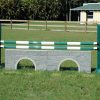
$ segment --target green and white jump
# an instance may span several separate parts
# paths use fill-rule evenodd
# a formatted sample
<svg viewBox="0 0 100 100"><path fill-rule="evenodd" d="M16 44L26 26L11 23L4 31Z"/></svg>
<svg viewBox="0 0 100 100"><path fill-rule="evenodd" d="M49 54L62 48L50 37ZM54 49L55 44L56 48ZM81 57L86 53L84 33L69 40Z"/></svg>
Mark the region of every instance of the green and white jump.
<svg viewBox="0 0 100 100"><path fill-rule="evenodd" d="M97 42L59 42L45 41L40 41L42 42L36 41L12 41L6 40L8 41L4 40L1 40L0 43L5 44L17 44L15 45L20 44L27 44L25 45L34 44L47 45L97 45Z"/></svg>
<svg viewBox="0 0 100 100"><path fill-rule="evenodd" d="M5 48L5 68L8 69L17 69L17 65L20 60L24 58L30 59L34 64L35 66L35 70L58 70L60 69L60 65L62 61L66 60L70 60L70 59L76 62L78 66L78 71L81 72L85 72L90 73L91 71L91 50L96 50L98 49L97 44L97 42L61 42L43 41L40 42L36 41L6 41L2 40L0 41L1 45L0 48ZM13 66L15 67L10 67Z"/></svg>
<svg viewBox="0 0 100 100"><path fill-rule="evenodd" d="M97 42L62 42L46 41L19 41L5 40L1 40L0 43L0 48L11 49L28 49L43 50L76 50L74 51L79 50L86 51L90 50L88 51L93 50L97 50L97 65L96 72L99 73L100 73L100 25L97 25Z"/></svg>
<svg viewBox="0 0 100 100"><path fill-rule="evenodd" d="M95 47L81 47L67 46L22 46L18 45L14 46L8 46L2 45L0 46L1 48L10 49L33 49L46 50L97 50L99 48Z"/></svg>
<svg viewBox="0 0 100 100"><path fill-rule="evenodd" d="M46 41L40 41L42 42L34 41L10 41L12 40L8 41L2 40L0 42L2 45L0 45L1 48L18 49L35 49L50 50L95 50L99 49L96 47L97 43L98 42L54 42L48 41L50 42ZM12 44L10 45L5 45L7 44ZM83 46L84 45L86 46ZM88 45L90 46L87 46Z"/></svg>

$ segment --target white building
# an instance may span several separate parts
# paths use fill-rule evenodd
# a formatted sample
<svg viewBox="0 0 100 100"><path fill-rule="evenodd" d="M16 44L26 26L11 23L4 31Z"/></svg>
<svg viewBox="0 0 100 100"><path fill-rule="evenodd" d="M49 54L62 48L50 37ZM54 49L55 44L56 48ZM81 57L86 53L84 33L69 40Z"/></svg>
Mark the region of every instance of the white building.
<svg viewBox="0 0 100 100"><path fill-rule="evenodd" d="M80 13L78 17L79 17L79 21L82 23L86 23L84 22L91 23L100 23L100 3L84 3L83 6L78 7L76 8L70 9L70 17L73 10L74 11L79 11Z"/></svg>

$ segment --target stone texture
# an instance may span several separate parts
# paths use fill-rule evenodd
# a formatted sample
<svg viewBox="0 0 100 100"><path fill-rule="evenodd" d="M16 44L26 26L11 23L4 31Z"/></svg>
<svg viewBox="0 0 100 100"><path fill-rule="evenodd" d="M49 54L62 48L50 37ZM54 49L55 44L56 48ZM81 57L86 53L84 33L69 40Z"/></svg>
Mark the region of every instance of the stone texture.
<svg viewBox="0 0 100 100"><path fill-rule="evenodd" d="M5 69L17 69L17 65L20 60L24 59L28 59L32 61L35 66L35 70L59 70L60 68L61 63L66 60L73 60L78 66L79 73L80 72L86 72L90 73L91 71L91 51L75 51L59 50L29 50L13 49L6 49L5 52Z"/></svg>

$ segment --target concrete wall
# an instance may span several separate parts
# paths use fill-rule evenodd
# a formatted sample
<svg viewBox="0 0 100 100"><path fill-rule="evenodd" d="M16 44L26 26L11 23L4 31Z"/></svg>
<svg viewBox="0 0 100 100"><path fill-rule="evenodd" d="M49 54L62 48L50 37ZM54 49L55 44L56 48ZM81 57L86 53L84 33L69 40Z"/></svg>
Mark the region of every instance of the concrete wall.
<svg viewBox="0 0 100 100"><path fill-rule="evenodd" d="M100 11L94 11L93 14L93 22L95 23L99 23L100 21Z"/></svg>
<svg viewBox="0 0 100 100"><path fill-rule="evenodd" d="M87 21L89 23L100 23L100 11L93 11L93 19L91 19L87 18L87 15L85 11L81 11L80 14L80 23L85 23Z"/></svg>
<svg viewBox="0 0 100 100"><path fill-rule="evenodd" d="M20 60L24 59L28 59L32 61L35 66L35 70L58 70L60 69L60 65L61 65L63 61L68 60L73 60L78 66L79 73L80 72L91 72L91 51L75 51L59 50L26 50L10 49L6 49L5 52L5 69L11 69L9 70L14 69L12 70L17 69L17 64L18 64Z"/></svg>
<svg viewBox="0 0 100 100"><path fill-rule="evenodd" d="M81 23L85 23L86 21L87 16L85 11L81 11L80 14L80 21Z"/></svg>

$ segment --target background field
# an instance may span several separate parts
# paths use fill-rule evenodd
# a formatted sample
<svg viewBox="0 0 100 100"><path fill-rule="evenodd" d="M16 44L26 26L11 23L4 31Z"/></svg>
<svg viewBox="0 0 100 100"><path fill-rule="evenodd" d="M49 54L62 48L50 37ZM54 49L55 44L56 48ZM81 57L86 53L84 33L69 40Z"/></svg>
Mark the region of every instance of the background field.
<svg viewBox="0 0 100 100"><path fill-rule="evenodd" d="M11 71L7 71L1 68L0 71L0 100L74 100L100 100L100 95L99 97L100 91L100 76L95 74L95 71L94 71L90 74L83 73L79 73L76 71L59 71L61 72L54 71L50 72L46 71L38 71L28 70L24 69L24 70ZM12 30L9 28L2 27L2 39L7 40L24 40L43 41L71 41L75 42L87 41L96 41L96 33L94 32L83 33L81 32L64 32L66 31L61 32L57 32L44 30L40 31L32 30L14 29ZM92 68L95 68L96 66L96 51L92 51ZM2 65L4 62L4 51L2 48ZM66 61L65 64L66 66Z"/></svg>

